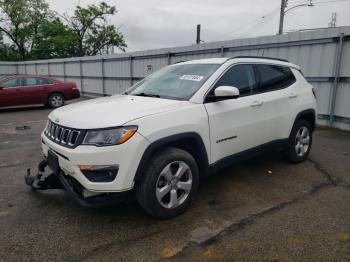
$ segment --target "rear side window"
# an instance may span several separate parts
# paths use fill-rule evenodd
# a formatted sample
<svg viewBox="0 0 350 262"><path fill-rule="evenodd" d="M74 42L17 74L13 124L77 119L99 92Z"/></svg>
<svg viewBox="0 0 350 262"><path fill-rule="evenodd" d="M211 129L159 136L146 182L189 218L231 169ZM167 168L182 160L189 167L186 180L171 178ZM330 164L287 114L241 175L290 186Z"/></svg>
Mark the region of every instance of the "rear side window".
<svg viewBox="0 0 350 262"><path fill-rule="evenodd" d="M227 71L224 74L215 85L215 88L221 86L233 86L239 89L240 93L240 96L244 96L252 94L256 84L254 69L252 65L237 65L232 67Z"/></svg>
<svg viewBox="0 0 350 262"><path fill-rule="evenodd" d="M23 79L24 81L24 85L27 86L43 85L47 84L51 84L53 83L52 81L45 78L31 77L27 77Z"/></svg>
<svg viewBox="0 0 350 262"><path fill-rule="evenodd" d="M280 89L285 88L289 86L295 82L296 80L294 75L289 67L278 66L274 65L256 65L257 71L260 77L260 81L259 92L265 92Z"/></svg>
<svg viewBox="0 0 350 262"><path fill-rule="evenodd" d="M23 82L24 86L32 86L37 85L37 78L31 77L26 77L28 78L23 78L24 84Z"/></svg>

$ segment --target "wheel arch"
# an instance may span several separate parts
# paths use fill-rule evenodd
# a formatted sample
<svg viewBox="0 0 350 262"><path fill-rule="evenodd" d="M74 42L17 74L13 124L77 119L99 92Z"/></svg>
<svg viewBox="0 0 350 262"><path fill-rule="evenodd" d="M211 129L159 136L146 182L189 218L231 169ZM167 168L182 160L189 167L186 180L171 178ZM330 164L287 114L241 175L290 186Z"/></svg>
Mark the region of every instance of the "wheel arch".
<svg viewBox="0 0 350 262"><path fill-rule="evenodd" d="M316 113L315 109L307 109L298 113L294 121L293 126L291 130L292 130L296 123L300 120L304 120L310 123L312 130L313 131L316 125Z"/></svg>
<svg viewBox="0 0 350 262"><path fill-rule="evenodd" d="M187 132L185 133L177 134L162 138L151 143L146 149L139 163L135 176L134 180L136 183L142 179L144 171L148 163L154 154L167 147L174 147L182 149L186 151L192 155L195 159L197 163L199 170L200 177L207 175L209 170L209 164L207 151L203 141L199 134L194 132Z"/></svg>
<svg viewBox="0 0 350 262"><path fill-rule="evenodd" d="M51 91L48 93L47 100L49 100L50 96L54 94L58 94L62 95L65 100L66 98L66 97L64 93L60 91L58 91L54 90L56 91Z"/></svg>

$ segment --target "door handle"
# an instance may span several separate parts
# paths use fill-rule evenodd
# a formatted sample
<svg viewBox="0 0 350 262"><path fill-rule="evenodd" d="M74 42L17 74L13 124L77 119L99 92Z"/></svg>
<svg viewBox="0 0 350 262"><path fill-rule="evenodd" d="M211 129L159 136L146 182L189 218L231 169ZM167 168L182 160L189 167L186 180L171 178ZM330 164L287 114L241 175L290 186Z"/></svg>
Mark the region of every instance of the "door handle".
<svg viewBox="0 0 350 262"><path fill-rule="evenodd" d="M253 102L252 102L250 106L253 107L260 106L264 103L261 101L255 101Z"/></svg>
<svg viewBox="0 0 350 262"><path fill-rule="evenodd" d="M294 93L290 93L289 96L289 98L296 98L298 95Z"/></svg>

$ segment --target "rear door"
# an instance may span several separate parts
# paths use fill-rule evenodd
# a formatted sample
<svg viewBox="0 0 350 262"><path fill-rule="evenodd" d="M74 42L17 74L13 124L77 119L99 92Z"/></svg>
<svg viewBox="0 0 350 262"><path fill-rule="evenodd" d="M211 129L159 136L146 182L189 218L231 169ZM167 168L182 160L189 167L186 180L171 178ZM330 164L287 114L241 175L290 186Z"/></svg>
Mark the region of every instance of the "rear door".
<svg viewBox="0 0 350 262"><path fill-rule="evenodd" d="M255 75L254 66L249 64L237 64L228 69L216 83L210 93L212 95L216 87L221 86L232 86L237 87L240 91L240 97L221 101L205 103L209 119L211 147L211 162L214 163L226 157L246 150L258 146L264 142L264 132L263 128L265 120L261 109L262 105L259 96L255 92L257 84Z"/></svg>
<svg viewBox="0 0 350 262"><path fill-rule="evenodd" d="M42 104L47 102L47 90L48 82L45 78L35 77L24 77L23 80L23 90L25 98L26 104Z"/></svg>
<svg viewBox="0 0 350 262"><path fill-rule="evenodd" d="M24 102L23 96L23 92L21 88L21 83L22 79L20 78L12 78L4 80L3 81L0 85L2 87L0 90L0 107L6 107L22 105Z"/></svg>
<svg viewBox="0 0 350 262"><path fill-rule="evenodd" d="M289 135L289 131L290 123L293 121L295 104L297 100L296 83L296 79L290 68L285 66L265 64L256 64L255 66L260 82L256 92L259 96L263 104L261 107L261 112L264 117L264 135L265 133L264 142L266 143L274 140L287 138Z"/></svg>

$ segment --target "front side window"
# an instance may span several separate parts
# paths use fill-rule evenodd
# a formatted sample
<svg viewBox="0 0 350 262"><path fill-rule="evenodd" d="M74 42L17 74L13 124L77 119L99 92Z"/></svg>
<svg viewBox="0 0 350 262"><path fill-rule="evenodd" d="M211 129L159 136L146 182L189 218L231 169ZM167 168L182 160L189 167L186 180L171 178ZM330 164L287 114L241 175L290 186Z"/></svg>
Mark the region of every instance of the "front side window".
<svg viewBox="0 0 350 262"><path fill-rule="evenodd" d="M6 88L10 88L17 87L21 86L21 79L19 78L15 78L8 80L3 83L2 86Z"/></svg>
<svg viewBox="0 0 350 262"><path fill-rule="evenodd" d="M265 92L284 88L289 86L295 82L296 80L294 75L289 67L278 66L274 65L256 65L257 69L257 71L260 77L260 81L259 92Z"/></svg>
<svg viewBox="0 0 350 262"><path fill-rule="evenodd" d="M252 94L256 84L254 69L252 65L241 64L243 65L236 65L232 67L227 71L224 74L217 82L215 85L215 88L221 86L232 86L238 88L240 92L240 96L244 96Z"/></svg>
<svg viewBox="0 0 350 262"><path fill-rule="evenodd" d="M125 94L144 96L151 96L170 99L181 100L188 100L198 91L205 82L217 69L221 65L217 64L180 64L178 65L173 65L162 69L149 76L137 83L126 91Z"/></svg>

